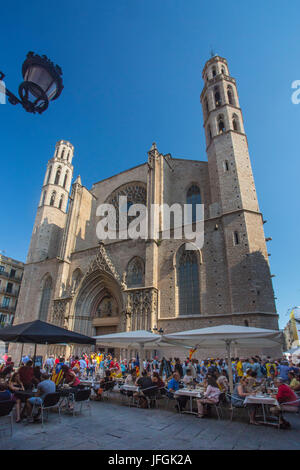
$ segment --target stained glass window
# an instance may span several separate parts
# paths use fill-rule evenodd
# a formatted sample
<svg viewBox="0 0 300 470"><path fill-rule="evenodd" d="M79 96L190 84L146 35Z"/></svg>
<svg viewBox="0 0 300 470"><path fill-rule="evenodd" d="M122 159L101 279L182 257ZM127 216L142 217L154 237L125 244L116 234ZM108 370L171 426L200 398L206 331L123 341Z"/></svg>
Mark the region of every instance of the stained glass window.
<svg viewBox="0 0 300 470"><path fill-rule="evenodd" d="M42 295L40 304L39 315L39 319L43 321L47 321L48 312L49 308L50 301L52 288L52 279L49 275L45 281L43 287Z"/></svg>
<svg viewBox="0 0 300 470"><path fill-rule="evenodd" d="M139 258L135 257L128 263L126 282L128 287L138 287L143 285L144 283L144 265L143 261Z"/></svg>
<svg viewBox="0 0 300 470"><path fill-rule="evenodd" d="M193 250L187 250L183 247L182 251L179 255L178 277L179 297L179 315L189 315L200 314L199 280L198 262L197 255Z"/></svg>
<svg viewBox="0 0 300 470"><path fill-rule="evenodd" d="M197 185L193 184L189 189L187 193L187 204L191 205L192 207L192 222L194 222L197 220L196 215L196 208L197 204L201 204L201 196L200 189Z"/></svg>

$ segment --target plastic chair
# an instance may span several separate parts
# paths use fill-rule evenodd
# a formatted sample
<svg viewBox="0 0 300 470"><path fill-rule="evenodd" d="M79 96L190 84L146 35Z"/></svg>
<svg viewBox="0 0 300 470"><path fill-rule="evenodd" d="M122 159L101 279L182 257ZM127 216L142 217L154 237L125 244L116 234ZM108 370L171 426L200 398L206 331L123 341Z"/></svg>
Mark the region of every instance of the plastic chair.
<svg viewBox="0 0 300 470"><path fill-rule="evenodd" d="M154 403L156 408L157 406L157 397L159 390L157 386L155 385L141 390L144 396L147 400L148 408L151 408L151 403L155 402Z"/></svg>
<svg viewBox="0 0 300 470"><path fill-rule="evenodd" d="M114 381L109 381L111 382L107 382L103 385L103 389L102 396L104 398L110 398L112 392L116 384Z"/></svg>
<svg viewBox="0 0 300 470"><path fill-rule="evenodd" d="M42 428L44 425L44 413L46 410L47 418L48 420L48 415L49 409L58 408L59 420L61 423L60 406L59 402L62 395L58 392L53 392L55 393L50 393L45 396L43 401L42 404L38 405L34 404L32 411L32 416L35 409L41 409Z"/></svg>
<svg viewBox="0 0 300 470"><path fill-rule="evenodd" d="M10 400L5 401L1 402L0 403L0 424L2 420L2 417L4 422L6 417L8 419L10 423L10 436L12 436L13 432L13 415L12 411L15 404L15 402Z"/></svg>
<svg viewBox="0 0 300 470"><path fill-rule="evenodd" d="M232 401L232 397L230 393L226 393L225 396L229 403L230 418L231 422L233 419L234 411L240 409L245 409L244 401L245 400L234 397L236 403L237 401L237 404L233 404ZM247 409L247 411L249 417L249 413Z"/></svg>
<svg viewBox="0 0 300 470"><path fill-rule="evenodd" d="M81 414L84 403L89 410L90 417L91 415L91 409L90 400L91 390L89 389L83 389L85 390L80 390L74 394L73 409L73 416L75 416L75 405L76 403L80 403L80 407L79 414L80 412Z"/></svg>

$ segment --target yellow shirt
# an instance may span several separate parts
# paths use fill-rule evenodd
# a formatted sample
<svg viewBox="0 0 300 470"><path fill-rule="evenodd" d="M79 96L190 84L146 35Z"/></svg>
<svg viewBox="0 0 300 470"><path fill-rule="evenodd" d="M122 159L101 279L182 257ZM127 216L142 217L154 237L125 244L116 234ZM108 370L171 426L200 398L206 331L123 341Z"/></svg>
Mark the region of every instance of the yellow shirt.
<svg viewBox="0 0 300 470"><path fill-rule="evenodd" d="M241 360L240 362L239 360L236 366L237 372L239 377L242 377L243 375L243 368Z"/></svg>
<svg viewBox="0 0 300 470"><path fill-rule="evenodd" d="M273 366L275 375L276 373L276 365L273 363L269 363L269 362L265 364L265 365L267 372L267 376L270 377L271 377L270 369L272 365Z"/></svg>

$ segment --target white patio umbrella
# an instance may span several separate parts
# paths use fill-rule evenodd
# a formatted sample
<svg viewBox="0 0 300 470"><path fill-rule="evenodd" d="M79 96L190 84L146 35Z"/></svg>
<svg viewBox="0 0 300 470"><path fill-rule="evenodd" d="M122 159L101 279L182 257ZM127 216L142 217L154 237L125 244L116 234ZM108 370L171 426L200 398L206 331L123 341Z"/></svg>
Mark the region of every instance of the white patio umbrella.
<svg viewBox="0 0 300 470"><path fill-rule="evenodd" d="M111 346L119 348L138 349L140 350L141 358L141 365L140 369L143 370L143 362L142 357L145 349L155 349L172 346L172 342L170 341L167 342L163 341L161 336L150 332L145 330L138 330L134 331L123 332L105 335L95 336L92 338L96 339L96 343L101 345L105 347L109 347Z"/></svg>
<svg viewBox="0 0 300 470"><path fill-rule="evenodd" d="M226 348L228 360L228 371L230 387L231 392L233 392L233 381L232 370L229 366L231 363L231 345L233 344L242 348L261 347L268 348L282 345L283 341L282 331L232 325L220 325L220 326L184 331L163 335L163 339L179 345L193 345L193 347L211 349Z"/></svg>

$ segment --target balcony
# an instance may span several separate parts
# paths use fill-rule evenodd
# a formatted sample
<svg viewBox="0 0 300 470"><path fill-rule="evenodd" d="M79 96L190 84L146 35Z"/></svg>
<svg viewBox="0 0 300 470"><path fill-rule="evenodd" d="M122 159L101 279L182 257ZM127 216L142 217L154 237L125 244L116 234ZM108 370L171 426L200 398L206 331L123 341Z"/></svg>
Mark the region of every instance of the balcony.
<svg viewBox="0 0 300 470"><path fill-rule="evenodd" d="M19 289L12 289L12 291L7 291L6 288L0 288L0 294L8 295L12 296L17 297L19 293Z"/></svg>
<svg viewBox="0 0 300 470"><path fill-rule="evenodd" d="M21 282L22 278L22 276L11 275L11 274L5 271L0 271L0 278L1 276L6 278L11 279L17 282Z"/></svg>
<svg viewBox="0 0 300 470"><path fill-rule="evenodd" d="M16 306L1 306L0 304L0 313L1 311L6 312L10 312L14 313L16 309Z"/></svg>

